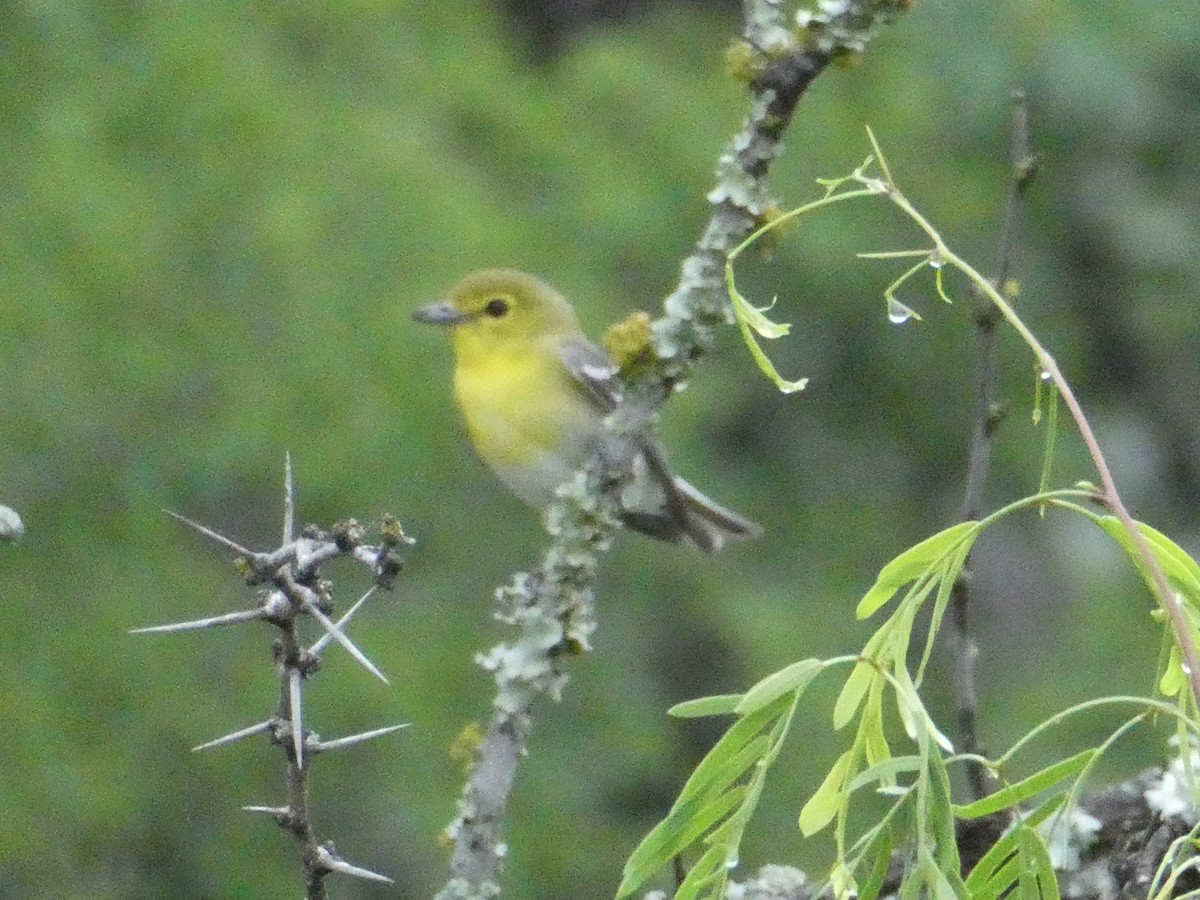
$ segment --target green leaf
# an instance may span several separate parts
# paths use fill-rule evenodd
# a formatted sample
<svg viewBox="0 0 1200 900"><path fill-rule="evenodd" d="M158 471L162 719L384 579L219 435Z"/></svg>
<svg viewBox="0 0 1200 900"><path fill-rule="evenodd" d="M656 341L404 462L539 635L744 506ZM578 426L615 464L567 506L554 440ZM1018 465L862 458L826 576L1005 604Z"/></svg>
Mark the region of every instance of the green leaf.
<svg viewBox="0 0 1200 900"><path fill-rule="evenodd" d="M1047 847L1038 832L1027 825L1022 825L1017 830L1017 842L1019 866L1019 897L1023 900L1059 900L1057 880Z"/></svg>
<svg viewBox="0 0 1200 900"><path fill-rule="evenodd" d="M681 851L701 837L747 798L757 799L762 779L752 779L750 788L744 785L728 786L771 749L774 736L763 734L764 729L773 725L793 706L790 698L786 695L735 722L694 770L669 813L643 839L627 860L618 897L629 896Z"/></svg>
<svg viewBox="0 0 1200 900"><path fill-rule="evenodd" d="M674 900L694 900L706 887L714 886L716 881L727 871L726 862L726 848L722 846L714 846L709 848L691 868L675 893ZM720 896L725 894L721 891Z"/></svg>
<svg viewBox="0 0 1200 900"><path fill-rule="evenodd" d="M828 880L834 896L839 898L853 896L857 891L856 882L851 871L842 863L838 862L834 865Z"/></svg>
<svg viewBox="0 0 1200 900"><path fill-rule="evenodd" d="M897 710L907 733L911 739L920 741L931 737L946 753L954 753L953 744L937 726L929 715L907 670L900 668L894 671L893 682L894 694Z"/></svg>
<svg viewBox="0 0 1200 900"><path fill-rule="evenodd" d="M906 755L891 758L868 767L861 771L847 786L847 793L851 793L871 783L878 782L885 784L895 784L895 776L902 773L919 771L924 763L919 755Z"/></svg>
<svg viewBox="0 0 1200 900"><path fill-rule="evenodd" d="M1136 527L1144 536L1153 554L1174 588L1185 596L1192 606L1200 608L1200 566L1181 548L1165 535L1145 523L1135 522ZM1134 563L1153 590L1153 586L1132 538L1118 519L1112 515L1098 518L1098 524L1117 541Z"/></svg>
<svg viewBox="0 0 1200 900"><path fill-rule="evenodd" d="M1002 862L994 872L991 879L986 881L978 891L973 891L970 895L973 900L997 900L1002 897L1008 898L1013 896L1012 889L1019 879L1020 861L1015 849L1017 839L1016 832L1012 832L1012 844L1008 848L1008 853Z"/></svg>
<svg viewBox="0 0 1200 900"><path fill-rule="evenodd" d="M923 863L924 875L927 887L927 895L930 900L960 900L966 896L965 890L955 868L946 868L935 863L933 859L925 853Z"/></svg>
<svg viewBox="0 0 1200 900"><path fill-rule="evenodd" d="M889 870L892 852L896 846L896 831L891 822L881 827L864 852L863 857L874 861L871 870L859 887L859 900L876 900Z"/></svg>
<svg viewBox="0 0 1200 900"><path fill-rule="evenodd" d="M790 393L805 389L808 379L804 378L793 381L786 380L780 375L763 350L754 332L766 338L778 338L788 333L790 326L785 323L776 323L766 318L761 311L748 302L737 290L734 284L732 265L726 262L726 278L728 293L735 318L744 341L758 367L776 386L782 393Z"/></svg>
<svg viewBox="0 0 1200 900"><path fill-rule="evenodd" d="M740 804L747 790L743 785L732 790L686 816L669 816L653 829L631 855L624 868L623 878L616 895L618 899L629 896L675 856L696 841Z"/></svg>
<svg viewBox="0 0 1200 900"><path fill-rule="evenodd" d="M778 298L774 297L768 306L760 308L749 303L740 292L734 291L735 302L741 304L748 325L759 335L768 339L775 339L785 336L790 333L790 323L777 323L766 317L764 313L770 310L776 305Z"/></svg>
<svg viewBox="0 0 1200 900"><path fill-rule="evenodd" d="M1187 676L1182 664L1181 655L1178 645L1173 642L1169 649L1167 662L1159 683L1159 689L1165 697L1176 697L1187 683Z"/></svg>
<svg viewBox="0 0 1200 900"><path fill-rule="evenodd" d="M694 718L730 714L735 712L744 695L740 694L731 694L727 695L717 695L684 701L673 706L666 711L669 716L680 718Z"/></svg>
<svg viewBox="0 0 1200 900"><path fill-rule="evenodd" d="M785 694L794 693L797 698L824 668L824 664L821 660L810 658L794 663L760 681L744 694L734 710L743 715L753 712L774 701Z"/></svg>
<svg viewBox="0 0 1200 900"><path fill-rule="evenodd" d="M959 856L949 778L943 758L938 753L930 753L926 758L928 772L929 796L927 808L928 825L936 846L938 870L943 873L953 873L954 888L951 893L966 892L960 876L961 862Z"/></svg>
<svg viewBox="0 0 1200 900"><path fill-rule="evenodd" d="M833 715L834 730L843 728L852 719L878 672L870 662L859 661L855 665L844 685L835 704Z"/></svg>
<svg viewBox="0 0 1200 900"><path fill-rule="evenodd" d="M718 774L750 744L762 748L759 738L766 738L761 733L766 727L786 711L789 705L788 697L781 697L773 703L742 718L732 725L691 773L675 804L676 808L698 795L711 793L710 788Z"/></svg>
<svg viewBox="0 0 1200 900"><path fill-rule="evenodd" d="M868 767L884 762L891 757L891 750L884 731L882 705L882 698L884 681L881 677L873 680L869 689L860 729L860 736L864 743L864 754Z"/></svg>
<svg viewBox="0 0 1200 900"><path fill-rule="evenodd" d="M968 819L980 818L1020 804L1061 782L1078 774L1095 758L1098 749L1091 748L1054 764L1014 784L1003 787L986 797L968 804L955 807L955 813L959 818Z"/></svg>
<svg viewBox="0 0 1200 900"><path fill-rule="evenodd" d="M917 867L909 867L903 874L899 892L899 900L923 900L926 895L924 891L925 883L922 870Z"/></svg>
<svg viewBox="0 0 1200 900"><path fill-rule="evenodd" d="M854 759L853 750L846 750L836 761L817 790L804 806L799 816L799 827L804 837L810 837L826 827L846 802L845 784L848 778Z"/></svg>
<svg viewBox="0 0 1200 900"><path fill-rule="evenodd" d="M946 558L945 563L938 575L938 591L927 632L926 645L916 675L916 682L920 683L923 679L927 664L931 656L936 637L939 632L944 615L952 596L954 587L961 574L974 541L964 541L951 553Z"/></svg>
<svg viewBox="0 0 1200 900"><path fill-rule="evenodd" d="M1015 859L1017 840L1016 832L1012 831L1000 838L975 865L965 882L968 891L975 900L992 900L1008 891L1017 878ZM1022 823L1031 828L1036 828L1062 807L1068 797L1065 792L1053 796L1026 816ZM1012 862L1011 872L1007 867Z"/></svg>
<svg viewBox="0 0 1200 900"><path fill-rule="evenodd" d="M858 604L855 615L860 619L866 619L888 602L903 585L918 578L927 571L944 555L952 550L962 541L974 541L976 521L966 521L955 524L909 548L886 564L881 570L874 584Z"/></svg>
<svg viewBox="0 0 1200 900"><path fill-rule="evenodd" d="M770 748L772 743L768 735L760 734L734 755L726 757L723 753L713 759L721 764L712 766L706 766L702 773L699 768L686 785L677 802L679 804L704 800L724 792L735 784L740 777L760 760Z"/></svg>

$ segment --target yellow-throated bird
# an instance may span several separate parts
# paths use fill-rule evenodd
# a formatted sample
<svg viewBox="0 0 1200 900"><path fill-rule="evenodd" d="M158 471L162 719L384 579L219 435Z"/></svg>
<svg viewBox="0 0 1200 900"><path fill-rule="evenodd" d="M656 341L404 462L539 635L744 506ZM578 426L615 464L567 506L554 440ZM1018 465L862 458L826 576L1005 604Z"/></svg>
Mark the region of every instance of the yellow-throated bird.
<svg viewBox="0 0 1200 900"><path fill-rule="evenodd" d="M568 480L606 441L615 440L603 422L621 400L622 385L611 357L584 337L572 306L556 290L530 275L515 270L493 269L472 272L456 284L444 300L422 307L413 314L417 321L449 326L455 359L454 390L470 439L478 455L513 493L535 508L544 509L553 501L556 488ZM669 470L660 444L642 434L623 456L632 459L631 477L621 490L622 519L627 526L662 540L677 541L685 535L706 552L716 552L728 538L751 538L761 534L760 526L716 504Z"/></svg>

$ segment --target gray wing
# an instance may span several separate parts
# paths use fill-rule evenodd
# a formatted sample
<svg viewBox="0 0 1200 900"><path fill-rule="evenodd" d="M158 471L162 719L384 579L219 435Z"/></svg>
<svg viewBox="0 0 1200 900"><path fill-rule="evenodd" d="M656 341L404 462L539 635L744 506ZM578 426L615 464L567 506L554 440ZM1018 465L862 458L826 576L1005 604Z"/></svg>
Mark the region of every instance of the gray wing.
<svg viewBox="0 0 1200 900"><path fill-rule="evenodd" d="M567 370L605 414L611 413L622 399L623 385L618 376L618 368L605 351L583 338L573 338L560 342L558 349L560 359Z"/></svg>
<svg viewBox="0 0 1200 900"><path fill-rule="evenodd" d="M664 452L649 430L655 409L651 406L644 409L622 410L628 414L626 439L601 442L599 450L609 458L609 463L628 470L623 485L618 489L622 507L621 518L627 527L666 541L677 541L686 536L704 552L714 553L730 538L752 538L762 533L760 526L715 503L670 471ZM586 394L607 415L616 410L623 397L623 384L618 376L618 368L602 349L582 338L573 338L562 342L558 349L560 360Z"/></svg>

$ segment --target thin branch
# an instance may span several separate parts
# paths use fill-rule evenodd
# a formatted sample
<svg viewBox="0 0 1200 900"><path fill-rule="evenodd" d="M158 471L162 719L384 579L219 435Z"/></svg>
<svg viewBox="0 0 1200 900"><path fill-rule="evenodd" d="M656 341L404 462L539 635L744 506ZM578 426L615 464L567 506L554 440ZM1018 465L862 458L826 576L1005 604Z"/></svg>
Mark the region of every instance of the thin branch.
<svg viewBox="0 0 1200 900"><path fill-rule="evenodd" d="M1000 311L988 297L973 291L973 319L977 335L975 422L970 445L962 514L962 520L975 520L981 516L994 434L1004 415L994 401L996 375L997 327L1002 320ZM965 754L981 754L976 724L977 692L975 669L979 649L970 631L970 605L974 550L968 554L952 592L952 612L954 656L952 681L958 718L959 746ZM1031 177L1028 113L1023 92L1015 91L1012 98L1010 142L1010 178L1001 227L1000 252L996 282L1004 291L1011 280L1015 264L1022 197ZM982 798L988 792L987 775L983 766L973 761L966 766L973 799Z"/></svg>

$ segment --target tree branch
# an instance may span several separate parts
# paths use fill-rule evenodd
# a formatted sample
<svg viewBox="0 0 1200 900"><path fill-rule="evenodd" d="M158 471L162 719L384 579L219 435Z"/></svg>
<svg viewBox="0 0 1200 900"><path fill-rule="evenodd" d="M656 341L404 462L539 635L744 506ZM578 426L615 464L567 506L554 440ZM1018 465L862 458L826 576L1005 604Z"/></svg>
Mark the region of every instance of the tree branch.
<svg viewBox="0 0 1200 900"><path fill-rule="evenodd" d="M962 515L963 520L977 520L982 514L993 436L1004 415L994 400L997 336L997 327L1003 319L1000 311L989 298L977 292L972 292L973 316L977 338L975 422L970 446ZM969 631L973 551L968 555L952 593L952 620L954 628L954 658L952 679L957 713L960 748L966 754L980 754L976 722L977 696L974 665L979 649ZM1028 113L1023 91L1014 91L1010 137L1010 179L1002 222L996 283L1001 291L1007 291L1015 264L1022 196L1034 172L1029 140ZM978 799L987 794L986 772L978 762L970 762L967 771L973 798Z"/></svg>

